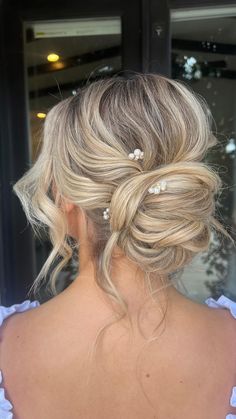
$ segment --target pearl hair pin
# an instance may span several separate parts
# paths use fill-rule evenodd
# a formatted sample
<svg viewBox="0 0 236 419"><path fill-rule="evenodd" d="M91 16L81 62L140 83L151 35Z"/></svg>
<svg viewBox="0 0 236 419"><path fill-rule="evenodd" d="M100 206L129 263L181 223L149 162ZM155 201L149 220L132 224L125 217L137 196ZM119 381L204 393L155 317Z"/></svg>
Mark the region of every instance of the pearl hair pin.
<svg viewBox="0 0 236 419"><path fill-rule="evenodd" d="M162 192L166 191L167 187L167 182L163 180L159 183L155 183L157 184L153 185L148 189L148 193L157 195L161 193ZM109 208L106 208L104 212L103 210L103 216L104 220L109 220L110 216L109 212Z"/></svg>
<svg viewBox="0 0 236 419"><path fill-rule="evenodd" d="M144 152L139 149L135 149L133 153L129 153L128 157L132 160L136 160L143 159L144 155ZM109 208L106 208L103 212L103 217L106 221L107 220L110 218L109 212Z"/></svg>
<svg viewBox="0 0 236 419"><path fill-rule="evenodd" d="M161 181L161 182L151 186L148 190L149 193L152 194L158 194L162 191L165 191L167 187L167 182L165 181Z"/></svg>
<svg viewBox="0 0 236 419"><path fill-rule="evenodd" d="M109 208L106 208L103 212L103 217L105 220L109 219L110 215L109 217Z"/></svg>
<svg viewBox="0 0 236 419"><path fill-rule="evenodd" d="M134 160L144 159L143 158L144 154L143 151L142 151L139 149L135 149L133 153L131 153L128 155L129 159Z"/></svg>
<svg viewBox="0 0 236 419"><path fill-rule="evenodd" d="M148 189L148 192L151 194L158 194L163 191L165 191L167 187L167 182L165 181L160 181L160 182L153 185ZM134 160L143 159L143 157L144 153L139 149L135 149L133 153L131 153L128 155L129 159ZM106 220L110 219L109 208L106 208L103 212L103 218Z"/></svg>

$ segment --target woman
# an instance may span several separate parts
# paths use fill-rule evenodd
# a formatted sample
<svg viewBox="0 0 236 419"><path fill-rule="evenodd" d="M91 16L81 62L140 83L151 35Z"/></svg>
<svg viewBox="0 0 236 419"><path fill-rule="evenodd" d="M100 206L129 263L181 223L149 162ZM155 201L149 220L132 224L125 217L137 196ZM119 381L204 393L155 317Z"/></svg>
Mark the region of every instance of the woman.
<svg viewBox="0 0 236 419"><path fill-rule="evenodd" d="M20 199L28 219L36 233L47 226L53 247L49 257L32 287L35 293L42 287L50 267L57 257L61 258L51 275L49 284L53 297L42 304L36 300L1 308L2 315L0 368L2 373L1 419L36 419L225 419L236 418L235 395L236 387L236 303L223 295L216 301L209 297L205 304L197 303L181 293L175 285L184 268L198 253L207 250L212 229L231 238L219 221L214 217L216 197L222 186L218 174L202 160L208 149L217 143L211 132L211 115L204 101L180 83L158 75L137 73L127 78L119 76L95 82L82 88L75 96L62 101L49 112L45 122L43 144L39 157L33 166L14 186L14 190ZM56 289L57 274L72 256L73 247L79 252L79 274L72 283L58 295Z"/></svg>

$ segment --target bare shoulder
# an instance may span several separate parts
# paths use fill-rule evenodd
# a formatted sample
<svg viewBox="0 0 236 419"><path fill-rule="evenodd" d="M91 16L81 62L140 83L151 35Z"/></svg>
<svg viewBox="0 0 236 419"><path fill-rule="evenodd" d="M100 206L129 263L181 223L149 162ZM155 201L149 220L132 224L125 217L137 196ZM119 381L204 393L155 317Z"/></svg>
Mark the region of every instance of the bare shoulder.
<svg viewBox="0 0 236 419"><path fill-rule="evenodd" d="M95 300L85 302L81 299L80 305L75 306L73 300L69 300L59 295L35 308L19 313L14 314L4 321L0 330L2 343L1 352L3 354L4 344L9 355L11 347L14 354L19 350L21 354L29 347L29 357L33 347L48 353L49 348L57 350L65 345L68 349L69 340L77 344L77 349L82 348L86 341L90 341L99 328L106 323L106 319L111 318L111 312L104 306ZM188 298L181 297L179 304L179 308L170 317L170 329L176 329L180 335L188 330L188 337L192 337L193 341L198 339L202 340L204 335L204 340L211 339L221 342L223 347L228 347L227 351L232 349L235 354L236 344L236 320L227 308L211 308L205 304L201 304ZM81 343L81 336L83 336L83 343ZM169 336L173 336L170 331Z"/></svg>
<svg viewBox="0 0 236 419"><path fill-rule="evenodd" d="M11 396L23 413L33 408L25 394L34 395L33 400L40 400L44 397L44 408L55 409L47 417L59 417L53 414L66 390L70 396L68 402L71 407L71 412L81 410L87 395L84 384L88 373L84 362L98 330L110 314L104 306L90 296L78 304L77 296L66 298L64 294L49 301L36 308L11 316L5 323L2 333L0 364L6 379L5 386L10 390ZM232 387L236 382L233 371L236 371L236 320L227 309L214 309L181 297L178 301L178 309L174 308L165 332L158 337L157 344L149 347L150 352L145 356L143 364L149 378L148 391L159 404L165 400L164 393L178 401L180 412L187 397L194 405L197 393L200 404L206 391L212 401L216 390L222 398L219 402L227 409L228 396ZM110 363L111 369L105 369L110 378L104 381L104 370L100 371L97 365L94 374L94 388L100 389L101 394L107 394L114 398L114 394L136 397L137 392L137 401L141 399L132 366L136 366L136 356L141 346L134 349L121 344L119 328L114 332L119 340L119 345L113 345L112 358ZM95 408L102 411L107 401L103 400L102 404L98 401ZM71 397L76 390L77 397L72 401ZM121 356L117 362L118 348ZM147 407L143 401L143 409L147 411ZM202 376L207 377L203 383ZM25 384L22 390L22 379ZM97 416L95 412L90 417ZM206 405L205 409L212 408ZM108 412L111 406L107 406ZM121 375L122 381L118 380ZM131 409L134 404L132 400Z"/></svg>
<svg viewBox="0 0 236 419"><path fill-rule="evenodd" d="M200 322L205 323L207 329L212 332L218 337L222 336L229 337L232 343L236 344L236 318L233 317L229 309L225 307L220 308L220 307L215 308L211 307L206 304L199 304L201 303L191 301L190 306L190 311L193 310L193 316L197 318Z"/></svg>
<svg viewBox="0 0 236 419"><path fill-rule="evenodd" d="M216 357L218 355L226 372L228 364L230 369L235 371L235 384L236 382L236 319L232 315L228 308L212 308L207 305L194 302L191 302L190 307L190 313L192 313L192 318L196 324L203 332L202 340L204 338L211 351L213 346ZM209 352L209 357L211 356Z"/></svg>
<svg viewBox="0 0 236 419"><path fill-rule="evenodd" d="M228 335L230 339L235 346L234 346L236 349L236 319L231 313L229 309L225 307L219 308L220 307L216 308L209 307L205 305L204 309L207 313L207 317L208 321L212 324L212 327L216 334L218 333L219 335L223 334L224 335Z"/></svg>

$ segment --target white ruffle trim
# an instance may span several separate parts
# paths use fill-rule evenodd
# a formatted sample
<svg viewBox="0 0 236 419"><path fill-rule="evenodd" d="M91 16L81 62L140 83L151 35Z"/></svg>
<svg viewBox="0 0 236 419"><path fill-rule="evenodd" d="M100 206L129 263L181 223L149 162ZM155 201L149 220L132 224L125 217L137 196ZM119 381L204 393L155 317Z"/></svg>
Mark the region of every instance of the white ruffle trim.
<svg viewBox="0 0 236 419"><path fill-rule="evenodd" d="M217 299L219 300L216 300L211 297L207 298L204 302L210 307L217 308L221 307L224 308L224 307L228 309L233 317L236 319L236 302L223 295L222 295ZM236 386L232 387L232 391L230 399L230 406L235 407L236 407ZM236 419L236 415L232 414L227 414L226 419Z"/></svg>
<svg viewBox="0 0 236 419"><path fill-rule="evenodd" d="M11 305L13 306L8 306L10 307L0 306L0 326L2 325L3 321L11 315L17 312L23 312L40 305L39 301L36 300L31 302L30 300L26 300L21 303ZM5 394L5 389L2 387L0 387L0 419L13 419L13 413L10 411L14 408L10 401L6 399ZM2 372L0 369L0 384L2 384L3 379Z"/></svg>

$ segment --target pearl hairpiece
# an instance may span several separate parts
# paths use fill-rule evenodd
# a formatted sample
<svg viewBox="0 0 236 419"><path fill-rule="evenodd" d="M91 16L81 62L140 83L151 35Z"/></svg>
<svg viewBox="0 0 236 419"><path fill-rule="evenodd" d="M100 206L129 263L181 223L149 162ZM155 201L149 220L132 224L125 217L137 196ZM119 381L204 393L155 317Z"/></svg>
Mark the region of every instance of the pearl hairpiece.
<svg viewBox="0 0 236 419"><path fill-rule="evenodd" d="M159 194L161 191L165 191L167 187L167 182L165 181L160 181L162 182L152 185L148 190L148 192L151 194Z"/></svg>
<svg viewBox="0 0 236 419"><path fill-rule="evenodd" d="M103 212L103 218L106 220L110 218L109 213L109 208L106 208Z"/></svg>
<svg viewBox="0 0 236 419"><path fill-rule="evenodd" d="M167 187L167 182L165 181L160 181L160 182L153 185L148 189L148 193L153 194L158 194L162 191L165 191ZM131 153L128 155L129 159L134 160L143 159L144 153L139 149L135 149L133 153ZM106 208L103 212L103 218L106 220L110 219L109 208Z"/></svg>
<svg viewBox="0 0 236 419"><path fill-rule="evenodd" d="M131 153L128 155L129 159L134 160L136 160L143 159L144 153L139 149L135 149L133 153Z"/></svg>

